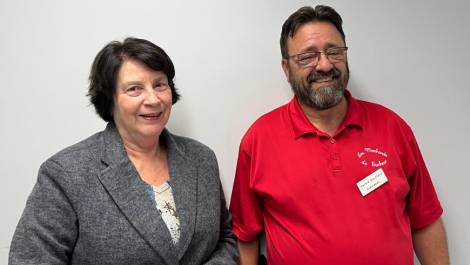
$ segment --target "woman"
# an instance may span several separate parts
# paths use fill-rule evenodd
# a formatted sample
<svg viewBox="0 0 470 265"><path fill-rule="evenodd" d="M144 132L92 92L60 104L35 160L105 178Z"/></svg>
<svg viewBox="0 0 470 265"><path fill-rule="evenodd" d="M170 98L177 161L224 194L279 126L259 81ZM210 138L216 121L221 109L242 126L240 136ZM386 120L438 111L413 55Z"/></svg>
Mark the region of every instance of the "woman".
<svg viewBox="0 0 470 265"><path fill-rule="evenodd" d="M41 166L37 182L30 196L13 238L10 250L9 264L220 264L235 264L238 257L234 236L230 231L230 221L219 178L218 167L214 153L207 147L196 141L171 134L165 127L170 116L172 106L179 98L173 82L175 71L172 61L162 49L145 39L127 38L123 43L111 42L102 49L96 57L91 70L89 93L91 101L100 117L108 123L106 129L77 144L63 150L49 159Z"/></svg>

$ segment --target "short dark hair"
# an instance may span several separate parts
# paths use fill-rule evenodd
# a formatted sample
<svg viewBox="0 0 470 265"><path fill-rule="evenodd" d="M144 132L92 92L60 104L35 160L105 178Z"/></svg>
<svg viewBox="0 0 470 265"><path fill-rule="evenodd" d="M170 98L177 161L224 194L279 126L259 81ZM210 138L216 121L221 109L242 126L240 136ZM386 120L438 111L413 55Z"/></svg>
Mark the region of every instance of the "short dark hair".
<svg viewBox="0 0 470 265"><path fill-rule="evenodd" d="M117 41L113 41L107 44L96 56L92 65L89 78L89 87L88 94L91 104L93 104L98 115L104 120L108 122L113 121L114 98L116 91L117 76L120 68L124 61L130 59L136 60L144 64L148 67L156 71L163 71L167 76L171 90L173 104L179 100L180 96L175 87L173 79L175 75L175 71L174 66L171 60L164 50L151 42L144 39L130 37L121 42Z"/></svg>
<svg viewBox="0 0 470 265"><path fill-rule="evenodd" d="M287 42L289 37L293 37L300 26L310 22L321 21L328 22L334 25L341 35L345 42L345 35L342 28L342 19L340 15L332 8L328 6L318 5L314 8L309 6L305 6L299 9L288 17L288 19L283 23L280 41L281 53L283 58L287 59L289 55L288 54Z"/></svg>

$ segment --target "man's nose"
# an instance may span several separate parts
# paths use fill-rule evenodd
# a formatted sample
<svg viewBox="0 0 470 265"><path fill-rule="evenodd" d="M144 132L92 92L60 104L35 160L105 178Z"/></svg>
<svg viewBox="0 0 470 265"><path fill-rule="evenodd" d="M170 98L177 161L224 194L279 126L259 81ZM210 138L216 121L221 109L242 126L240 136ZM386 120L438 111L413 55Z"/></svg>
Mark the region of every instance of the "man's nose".
<svg viewBox="0 0 470 265"><path fill-rule="evenodd" d="M327 72L328 72L335 67L334 66L330 61L326 55L324 52L320 53L318 58L318 62L315 68L316 71L322 71L326 73Z"/></svg>

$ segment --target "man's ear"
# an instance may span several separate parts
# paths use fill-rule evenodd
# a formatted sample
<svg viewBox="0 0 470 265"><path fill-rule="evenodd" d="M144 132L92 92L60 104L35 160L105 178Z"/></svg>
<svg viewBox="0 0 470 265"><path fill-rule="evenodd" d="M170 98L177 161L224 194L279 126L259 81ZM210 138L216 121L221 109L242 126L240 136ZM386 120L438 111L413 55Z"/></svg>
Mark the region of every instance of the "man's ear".
<svg viewBox="0 0 470 265"><path fill-rule="evenodd" d="M289 60L287 59L282 59L281 64L287 80L289 83L290 78L289 73Z"/></svg>

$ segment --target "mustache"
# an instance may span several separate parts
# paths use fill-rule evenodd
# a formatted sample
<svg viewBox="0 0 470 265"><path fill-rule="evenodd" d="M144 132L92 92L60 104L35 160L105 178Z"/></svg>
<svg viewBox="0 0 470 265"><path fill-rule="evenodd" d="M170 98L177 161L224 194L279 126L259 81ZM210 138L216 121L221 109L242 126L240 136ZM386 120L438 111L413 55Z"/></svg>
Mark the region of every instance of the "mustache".
<svg viewBox="0 0 470 265"><path fill-rule="evenodd" d="M334 68L327 72L319 71L312 71L307 77L307 82L310 83L311 83L317 80L318 79L326 78L330 77L334 79L340 77L340 71L335 68Z"/></svg>

